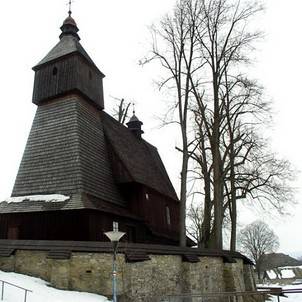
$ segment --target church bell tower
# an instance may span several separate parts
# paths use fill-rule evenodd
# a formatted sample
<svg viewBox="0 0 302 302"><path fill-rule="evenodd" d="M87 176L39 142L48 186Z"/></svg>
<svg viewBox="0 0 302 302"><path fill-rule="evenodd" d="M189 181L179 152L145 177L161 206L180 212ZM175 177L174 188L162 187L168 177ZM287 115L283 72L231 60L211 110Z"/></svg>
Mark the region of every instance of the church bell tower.
<svg viewBox="0 0 302 302"><path fill-rule="evenodd" d="M33 93L33 103L39 105L46 101L73 93L78 94L90 101L100 109L104 109L103 86L103 81L104 75L97 67L79 42L80 38L78 34L79 30L75 21L71 16L71 11L61 27L60 41L33 69L35 72L35 79Z"/></svg>

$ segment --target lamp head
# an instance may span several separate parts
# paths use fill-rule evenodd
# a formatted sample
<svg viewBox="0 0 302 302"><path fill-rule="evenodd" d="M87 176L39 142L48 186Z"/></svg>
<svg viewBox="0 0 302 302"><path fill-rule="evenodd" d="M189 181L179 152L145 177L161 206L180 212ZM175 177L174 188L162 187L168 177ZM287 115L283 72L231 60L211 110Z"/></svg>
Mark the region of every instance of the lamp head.
<svg viewBox="0 0 302 302"><path fill-rule="evenodd" d="M104 233L110 240L112 242L118 242L125 234L124 232L116 231L112 231Z"/></svg>

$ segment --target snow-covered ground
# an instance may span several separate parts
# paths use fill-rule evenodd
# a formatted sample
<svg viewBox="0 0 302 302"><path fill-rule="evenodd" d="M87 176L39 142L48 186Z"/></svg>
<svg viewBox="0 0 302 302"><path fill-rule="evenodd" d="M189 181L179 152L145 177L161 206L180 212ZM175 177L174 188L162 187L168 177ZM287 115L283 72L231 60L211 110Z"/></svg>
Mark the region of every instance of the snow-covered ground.
<svg viewBox="0 0 302 302"><path fill-rule="evenodd" d="M280 302L301 302L302 300L302 293L289 293L291 294L286 294L287 297L280 297ZM272 285L271 285L266 284L262 286L280 287L281 287L284 289L301 289L302 287L302 285L290 285L284 286L276 284ZM273 296L271 302L277 302L278 300L276 296Z"/></svg>
<svg viewBox="0 0 302 302"><path fill-rule="evenodd" d="M0 280L6 281L27 289L34 291L28 294L27 298L27 302L110 302L107 298L99 295L81 292L58 290L48 286L48 283L40 279L14 273L8 273L0 271ZM24 291L22 290L7 284L5 284L4 291L4 298L3 302L24 302ZM0 296L1 294L1 285L0 287Z"/></svg>

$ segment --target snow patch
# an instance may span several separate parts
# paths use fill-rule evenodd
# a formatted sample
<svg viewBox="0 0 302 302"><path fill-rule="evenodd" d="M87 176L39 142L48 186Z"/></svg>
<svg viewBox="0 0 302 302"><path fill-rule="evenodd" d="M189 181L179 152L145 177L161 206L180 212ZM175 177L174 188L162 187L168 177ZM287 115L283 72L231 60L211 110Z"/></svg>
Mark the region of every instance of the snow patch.
<svg viewBox="0 0 302 302"><path fill-rule="evenodd" d="M60 290L50 287L48 283L38 278L30 277L25 275L14 273L9 273L0 271L0 280L6 281L22 287L32 291L27 294L27 301L30 302L93 302L110 302L106 297L94 294L83 292L70 291ZM3 302L20 302L24 301L24 291L5 283L4 292L4 298Z"/></svg>
<svg viewBox="0 0 302 302"><path fill-rule="evenodd" d="M278 297L274 296L273 295L270 299L271 302L279 302L277 301L284 302L297 302L302 301L302 293L286 293L287 298L285 297L280 297L278 301ZM284 286L277 284L257 284L257 286L268 286L272 288L277 287L282 287L284 290L289 289L295 290L300 289L301 289L301 285L288 285Z"/></svg>
<svg viewBox="0 0 302 302"><path fill-rule="evenodd" d="M24 201L44 202L63 202L71 198L68 196L63 195L59 194L49 194L47 195L33 195L25 196L11 197L4 200L4 202L11 203L20 203Z"/></svg>

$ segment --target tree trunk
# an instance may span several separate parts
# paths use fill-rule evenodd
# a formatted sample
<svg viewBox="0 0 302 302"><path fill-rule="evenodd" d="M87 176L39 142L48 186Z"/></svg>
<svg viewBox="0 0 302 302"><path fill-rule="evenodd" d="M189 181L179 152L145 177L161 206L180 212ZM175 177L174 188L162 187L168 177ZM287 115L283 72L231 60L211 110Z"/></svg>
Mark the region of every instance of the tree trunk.
<svg viewBox="0 0 302 302"><path fill-rule="evenodd" d="M204 248L209 248L210 246L209 242L210 244L211 224L211 211L212 207L211 202L211 190L210 186L211 186L209 177L208 175L204 173L204 180L205 184L204 189L205 194L204 203L204 218L202 226L202 242L201 246Z"/></svg>
<svg viewBox="0 0 302 302"><path fill-rule="evenodd" d="M219 105L218 84L218 80L216 72L213 72L214 111L213 132L211 146L213 157L213 168L214 190L213 196L214 200L213 204L214 206L214 244L213 248L222 249L222 241L223 243L222 234L223 208L223 190L222 173L221 164L220 143L220 120Z"/></svg>
<svg viewBox="0 0 302 302"><path fill-rule="evenodd" d="M187 180L188 160L188 152L187 150L183 150L182 155L182 162L181 177L181 181L180 202L180 217L179 221L180 225L179 224L180 229L179 240L179 244L182 248L186 246L186 206L187 184ZM187 144L184 144L185 148L183 149L187 149Z"/></svg>

